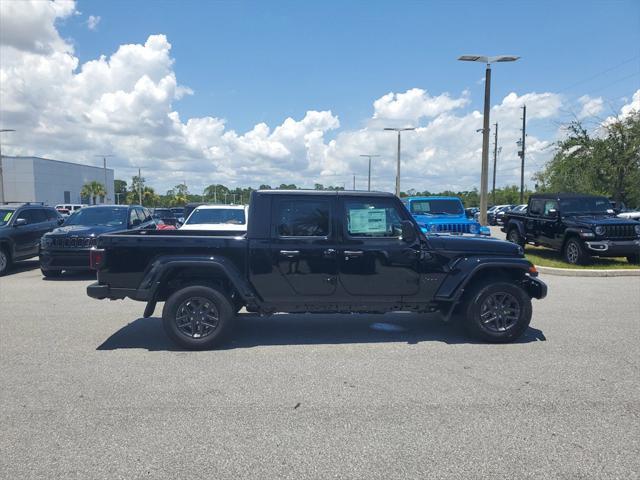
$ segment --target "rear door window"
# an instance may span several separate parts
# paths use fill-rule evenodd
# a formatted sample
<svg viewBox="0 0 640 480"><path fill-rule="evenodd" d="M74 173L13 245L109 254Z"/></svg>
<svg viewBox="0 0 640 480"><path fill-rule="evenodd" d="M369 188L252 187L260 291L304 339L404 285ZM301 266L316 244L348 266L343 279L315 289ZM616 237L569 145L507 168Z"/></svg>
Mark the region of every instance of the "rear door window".
<svg viewBox="0 0 640 480"><path fill-rule="evenodd" d="M280 237L324 237L328 236L330 232L331 216L330 212L331 208L331 199L288 199L275 202L275 212L274 212L276 235Z"/></svg>

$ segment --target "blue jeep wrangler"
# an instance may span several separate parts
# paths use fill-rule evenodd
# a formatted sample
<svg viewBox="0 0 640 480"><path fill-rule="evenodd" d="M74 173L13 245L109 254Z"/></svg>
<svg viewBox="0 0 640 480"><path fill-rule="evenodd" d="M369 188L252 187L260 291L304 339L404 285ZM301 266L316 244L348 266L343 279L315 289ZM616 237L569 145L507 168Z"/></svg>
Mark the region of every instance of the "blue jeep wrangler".
<svg viewBox="0 0 640 480"><path fill-rule="evenodd" d="M460 199L456 197L432 196L427 197L409 197L402 199L405 205L409 211L414 217L424 233L478 234L486 235L490 235L490 230L486 227L482 227L477 221L467 218L463 205Z"/></svg>

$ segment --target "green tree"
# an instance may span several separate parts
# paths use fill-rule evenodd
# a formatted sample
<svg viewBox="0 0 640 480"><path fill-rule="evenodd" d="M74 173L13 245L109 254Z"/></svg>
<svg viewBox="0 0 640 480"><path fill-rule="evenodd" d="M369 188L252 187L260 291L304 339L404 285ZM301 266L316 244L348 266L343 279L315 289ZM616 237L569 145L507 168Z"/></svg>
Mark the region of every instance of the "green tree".
<svg viewBox="0 0 640 480"><path fill-rule="evenodd" d="M566 137L557 143L557 149L553 159L548 163L543 171L537 173L534 177L542 191L565 191L605 195L625 204L635 206L640 205L640 112L635 111L623 117L618 117L607 123L594 133L588 131L578 120L568 125Z"/></svg>
<svg viewBox="0 0 640 480"><path fill-rule="evenodd" d="M117 179L115 180L114 181L114 191L116 199L116 203L120 203L120 202L122 198L122 201L126 199L127 189L127 182L123 180Z"/></svg>
<svg viewBox="0 0 640 480"><path fill-rule="evenodd" d="M88 198L92 199L93 206L97 203L97 197L106 197L106 191L103 184L97 181L92 181L84 184L82 188L80 193L82 198Z"/></svg>

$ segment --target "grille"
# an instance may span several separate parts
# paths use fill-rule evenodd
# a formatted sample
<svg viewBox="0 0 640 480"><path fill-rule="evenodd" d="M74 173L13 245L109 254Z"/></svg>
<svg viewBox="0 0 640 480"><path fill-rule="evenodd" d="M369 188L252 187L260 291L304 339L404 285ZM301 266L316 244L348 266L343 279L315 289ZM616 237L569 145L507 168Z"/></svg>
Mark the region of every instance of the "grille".
<svg viewBox="0 0 640 480"><path fill-rule="evenodd" d="M605 233L606 237L614 239L635 239L636 235L634 225L606 225L605 228Z"/></svg>
<svg viewBox="0 0 640 480"><path fill-rule="evenodd" d="M53 238L52 241L51 246L55 248L90 248L96 246L97 242L97 237L59 237L57 238Z"/></svg>
<svg viewBox="0 0 640 480"><path fill-rule="evenodd" d="M436 224L437 232L461 233L470 233L470 224Z"/></svg>

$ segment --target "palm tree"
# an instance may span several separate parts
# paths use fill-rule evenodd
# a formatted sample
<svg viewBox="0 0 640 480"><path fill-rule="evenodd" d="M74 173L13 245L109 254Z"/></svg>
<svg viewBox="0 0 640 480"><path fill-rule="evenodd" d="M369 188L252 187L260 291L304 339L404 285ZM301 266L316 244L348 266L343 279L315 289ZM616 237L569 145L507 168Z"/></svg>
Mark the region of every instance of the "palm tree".
<svg viewBox="0 0 640 480"><path fill-rule="evenodd" d="M81 191L81 197L86 198L91 198L93 201L93 205L95 205L98 196L106 196L106 191L104 187L100 182L96 181L86 182Z"/></svg>

